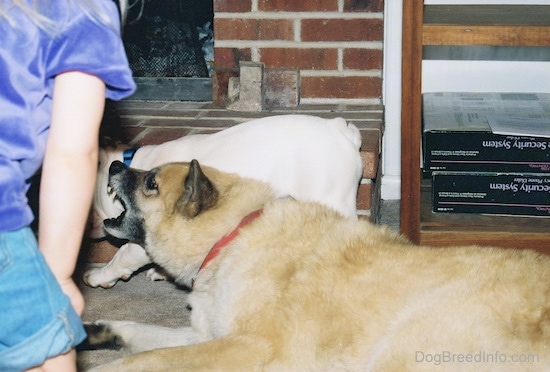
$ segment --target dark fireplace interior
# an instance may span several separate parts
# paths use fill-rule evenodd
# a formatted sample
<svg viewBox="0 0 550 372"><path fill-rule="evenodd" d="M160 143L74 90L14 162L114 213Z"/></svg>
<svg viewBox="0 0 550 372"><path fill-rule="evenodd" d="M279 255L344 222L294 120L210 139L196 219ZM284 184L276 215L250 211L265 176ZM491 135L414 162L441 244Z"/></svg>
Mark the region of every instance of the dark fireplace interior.
<svg viewBox="0 0 550 372"><path fill-rule="evenodd" d="M211 76L213 61L213 4L211 0L129 0L127 20L123 34L123 38L132 71L135 77L159 77L207 78Z"/></svg>

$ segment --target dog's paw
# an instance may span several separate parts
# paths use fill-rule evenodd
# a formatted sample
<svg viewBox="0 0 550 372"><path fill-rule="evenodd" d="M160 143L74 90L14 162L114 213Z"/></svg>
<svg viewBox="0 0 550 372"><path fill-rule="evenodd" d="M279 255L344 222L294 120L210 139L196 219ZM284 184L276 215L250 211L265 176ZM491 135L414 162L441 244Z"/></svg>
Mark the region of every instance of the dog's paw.
<svg viewBox="0 0 550 372"><path fill-rule="evenodd" d="M86 271L83 275L83 282L87 285L93 288L100 287L106 289L112 288L117 282L120 278L111 274L104 266L100 268L93 268Z"/></svg>
<svg viewBox="0 0 550 372"><path fill-rule="evenodd" d="M121 337L116 334L108 323L103 321L92 322L94 323L86 322L84 323L84 327L87 334L87 338L82 343L78 345L78 350L92 350L105 349L118 350L124 347L125 345Z"/></svg>
<svg viewBox="0 0 550 372"><path fill-rule="evenodd" d="M167 280L167 275L166 275L155 268L149 268L151 269L147 270L146 275L147 279L151 280L152 281L162 281Z"/></svg>

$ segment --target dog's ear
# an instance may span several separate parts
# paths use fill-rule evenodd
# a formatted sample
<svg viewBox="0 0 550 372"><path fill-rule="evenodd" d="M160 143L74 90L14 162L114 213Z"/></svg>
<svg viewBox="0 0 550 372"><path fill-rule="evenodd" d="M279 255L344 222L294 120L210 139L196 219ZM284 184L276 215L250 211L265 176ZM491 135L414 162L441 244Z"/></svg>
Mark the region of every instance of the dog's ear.
<svg viewBox="0 0 550 372"><path fill-rule="evenodd" d="M193 159L190 164L189 172L184 181L184 192L178 201L176 207L179 212L190 218L197 216L200 212L209 208L215 204L218 198L218 192L214 186L203 172L197 160Z"/></svg>

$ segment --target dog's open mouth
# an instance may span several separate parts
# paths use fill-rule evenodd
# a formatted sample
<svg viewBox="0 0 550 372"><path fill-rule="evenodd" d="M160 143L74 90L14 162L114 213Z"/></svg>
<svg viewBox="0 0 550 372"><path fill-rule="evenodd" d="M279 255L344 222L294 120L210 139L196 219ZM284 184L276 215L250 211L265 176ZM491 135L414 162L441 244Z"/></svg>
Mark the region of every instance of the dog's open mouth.
<svg viewBox="0 0 550 372"><path fill-rule="evenodd" d="M107 186L107 192L109 196L113 198L114 201L120 203L122 208L122 212L117 216L119 217L105 219L103 224L107 227L111 227L120 226L125 216L127 211L127 207L125 201L119 195L115 190L110 183Z"/></svg>

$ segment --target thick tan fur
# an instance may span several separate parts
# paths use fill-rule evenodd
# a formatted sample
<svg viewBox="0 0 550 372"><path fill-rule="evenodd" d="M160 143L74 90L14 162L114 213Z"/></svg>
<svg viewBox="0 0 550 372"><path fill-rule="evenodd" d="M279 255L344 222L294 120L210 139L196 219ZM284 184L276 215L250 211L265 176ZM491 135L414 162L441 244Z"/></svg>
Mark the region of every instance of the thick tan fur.
<svg viewBox="0 0 550 372"><path fill-rule="evenodd" d="M273 200L270 189L264 184L207 168L203 170L219 193L217 203L193 218L185 217L174 208L183 191L183 181L188 171L187 164L169 164L158 172L159 197L140 196L138 201L146 215L147 250L154 260L183 282L189 281L213 244L238 224L241 218L258 208L264 208L262 216L240 231L240 235L199 273L189 300L192 307L192 330L200 342L139 353L104 367L106 371L230 370L305 371L537 371L550 370L550 258L530 251L472 247L431 248L415 246L389 229L364 222L345 219L321 205L286 199Z"/></svg>

